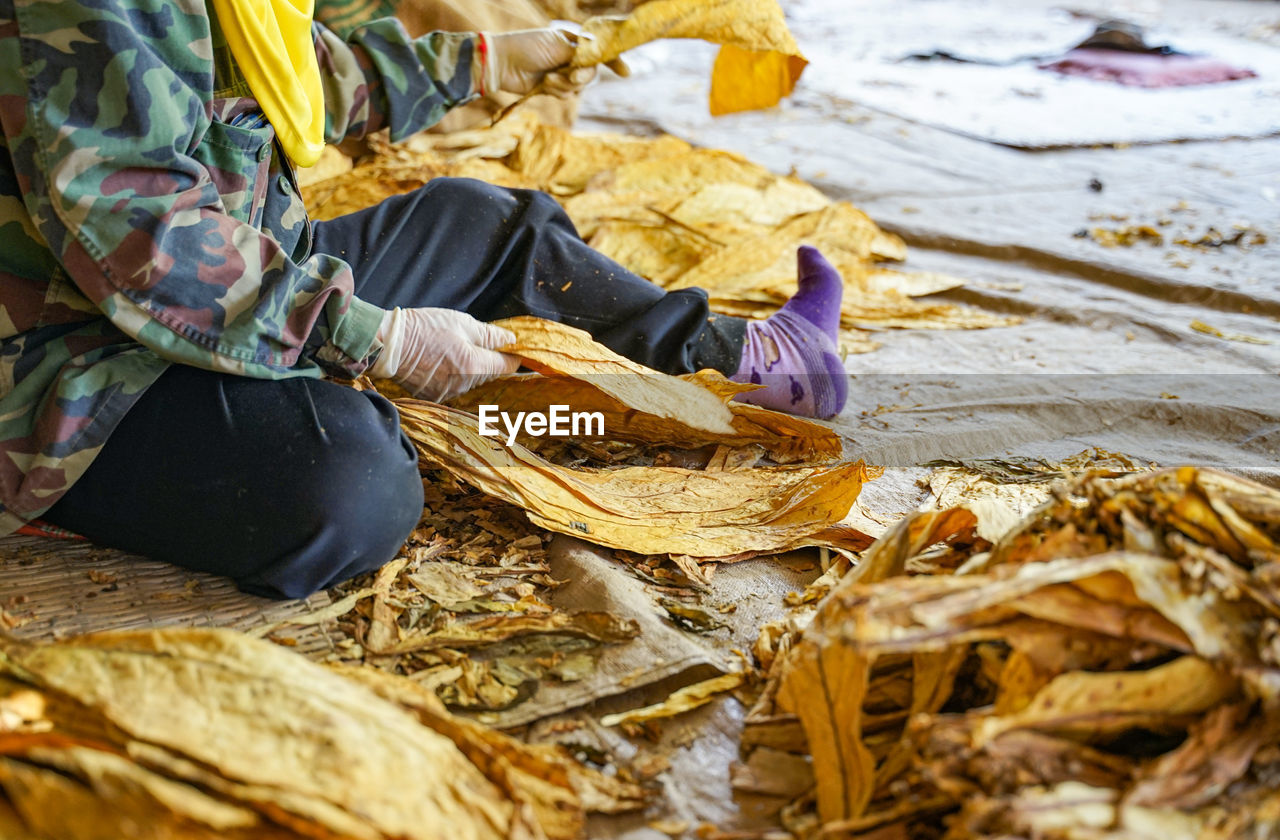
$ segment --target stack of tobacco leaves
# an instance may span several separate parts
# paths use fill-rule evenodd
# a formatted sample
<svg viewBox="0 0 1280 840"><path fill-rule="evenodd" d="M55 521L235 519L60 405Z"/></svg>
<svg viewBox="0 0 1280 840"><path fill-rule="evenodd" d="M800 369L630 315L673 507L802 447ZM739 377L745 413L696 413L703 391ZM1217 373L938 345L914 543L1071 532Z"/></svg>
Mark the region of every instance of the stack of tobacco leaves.
<svg viewBox="0 0 1280 840"><path fill-rule="evenodd" d="M1280 492L1216 471L1185 467L1112 479L1092 474L1058 486L1050 500L1016 527L989 541L975 506L921 512L908 517L876 543L823 601L806 630L762 639L756 650L771 674L743 736L748 779L785 771L806 791L782 813L796 836L849 837L1225 838L1277 836L1280 822ZM811 756L811 769L795 763L795 756Z"/></svg>
<svg viewBox="0 0 1280 840"><path fill-rule="evenodd" d="M252 838L262 840L301 838L457 838L468 840L580 837L586 807L612 809L638 803L639 789L582 768L554 748L528 746L447 713L432 694L409 681L369 669L330 670L276 646L228 631L172 629L98 634L42 645L0 638L0 835L8 840L118 840L122 838Z"/></svg>
<svg viewBox="0 0 1280 840"><path fill-rule="evenodd" d="M881 261L901 261L906 255L904 243L847 202L834 202L798 178L777 175L733 153L694 147L670 135L653 138L572 132L542 124L519 111L491 128L445 135L419 135L397 146L373 141L374 153L350 171L305 187L303 193L314 219L327 219L358 210L442 176L472 177L507 186L546 190L560 201L587 242L633 271L670 289L699 286L708 291L716 311L750 317L767 317L796 290L795 251L799 244L817 245L840 270L845 280L842 346L849 352L867 352L878 346L864 329L902 328L963 329L1007 325L1012 320L953 304L916 299L962 285L963 281L937 274L897 272L882 267Z"/></svg>
<svg viewBox="0 0 1280 840"><path fill-rule="evenodd" d="M708 371L680 378L656 373L611 352L577 329L525 316L501 322L519 337L506 351L518 355L535 373L500 377L446 406L404 398L396 400L405 430L420 450L426 495L424 518L398 557L382 570L339 587L340 601L315 620L337 618L337 658L405 675L459 711L498 712L527 701L544 680L576 681L592 673L604 645L625 643L639 632L633 621L597 612L554 609L547 595L559 584L550 575L545 546L554 531L618 550L635 574L669 587L704 588L715 565L812 545L850 552L867 547L869 536L840 522L854 505L863 483L879 473L861 462L842 461L842 439L821 424L728 400L747 387ZM605 438L508 438L481 436L476 411L483 404L499 404L505 412L548 411L553 404L602 414ZM266 628L272 639L289 644L288 628Z"/></svg>

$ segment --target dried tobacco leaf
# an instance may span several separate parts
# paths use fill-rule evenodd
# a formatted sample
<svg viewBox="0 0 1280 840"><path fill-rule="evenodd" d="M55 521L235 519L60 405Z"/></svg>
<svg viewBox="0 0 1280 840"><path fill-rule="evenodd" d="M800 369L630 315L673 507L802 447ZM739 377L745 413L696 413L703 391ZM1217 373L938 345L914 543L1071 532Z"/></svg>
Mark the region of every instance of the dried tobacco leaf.
<svg viewBox="0 0 1280 840"><path fill-rule="evenodd" d="M529 129L514 148L509 162L512 169L554 195L563 196L578 194L598 175L616 170L636 161L653 161L685 156L694 151L689 143L669 135L652 138L622 135L571 132L560 127L540 124Z"/></svg>
<svg viewBox="0 0 1280 840"><path fill-rule="evenodd" d="M676 419L691 427L716 434L734 434L733 414L717 396L691 382L659 373L619 355L593 340L587 332L562 324L530 316L519 316L494 323L517 334L517 343L497 349L519 357L525 365L540 372L568 376L588 381L600 390L624 404L657 417Z"/></svg>
<svg viewBox="0 0 1280 840"><path fill-rule="evenodd" d="M674 692L663 702L625 712L608 715L601 718L601 724L605 726L616 726L639 723L674 716L703 706L722 693L734 690L743 684L746 678L745 672L736 672L726 674L684 687Z"/></svg>
<svg viewBox="0 0 1280 840"><path fill-rule="evenodd" d="M707 225L741 225L741 234L759 234L804 213L818 212L833 202L815 187L795 177L779 175L733 152L715 149L675 149L655 148L653 153L602 171L586 185L586 191L565 203L575 222L625 215L628 208L655 207L676 223L705 231L708 236L720 238L725 245L724 227L703 228Z"/></svg>
<svg viewBox="0 0 1280 840"><path fill-rule="evenodd" d="M580 765L554 746L524 744L504 734L467 719L450 715L432 692L376 669L346 667L339 670L343 675L365 685L382 697L411 711L426 726L451 739L475 766L517 804L516 819L525 821L524 829L531 834L538 829L550 840L572 840L582 835L584 811L618 813L642 807L645 800L644 790L610 778Z"/></svg>
<svg viewBox="0 0 1280 840"><path fill-rule="evenodd" d="M854 504L864 482L876 474L861 461L826 467L777 467L714 473L686 469L630 467L604 471L574 470L553 465L518 444L508 447L498 440L480 435L476 418L464 412L420 401L397 400L403 426L426 460L445 467L461 479L488 494L524 509L535 525L610 547L650 554L682 554L698 557L728 557L751 552L783 550L806 545L836 545L858 550L871 542L863 533L837 525Z"/></svg>
<svg viewBox="0 0 1280 840"><path fill-rule="evenodd" d="M626 17L597 17L587 20L582 27L583 35L572 63L578 67L592 66L613 60L628 50L658 38L692 38L733 45L750 50L767 50L798 56L800 51L786 25L777 0L649 0Z"/></svg>
<svg viewBox="0 0 1280 840"><path fill-rule="evenodd" d="M104 633L41 646L0 638L0 668L47 692L70 697L110 720L127 740L122 746L148 754L159 772L241 803L275 823L313 835L327 832L350 837L421 837L498 838L507 836L512 817L511 803L474 768L448 739L423 728L409 716L360 687L278 647L226 630L175 630ZM81 800L72 790L58 793Z"/></svg>
<svg viewBox="0 0 1280 840"><path fill-rule="evenodd" d="M799 639L770 641L774 659L761 704L749 717L743 744L785 743L789 714L803 726L816 773L818 816L828 834L852 834L895 823L936 831L945 812L957 838L1038 834L1102 837L1146 836L1154 826L1224 837L1277 825L1280 808L1225 824L1245 801L1266 809L1280 759L1280 667L1271 558L1280 532L1280 492L1213 471L1184 468L1117 478L1085 476L1055 490L1051 501L992 545L977 536L977 514L963 509L918 513L893 529L833 591ZM990 552L989 562L921 562L941 545L974 561Z"/></svg>
<svg viewBox="0 0 1280 840"><path fill-rule="evenodd" d="M808 63L802 56L767 50L744 49L734 44L727 44L721 47L713 67L710 97L710 112L713 116L772 107L790 95Z"/></svg>
<svg viewBox="0 0 1280 840"><path fill-rule="evenodd" d="M41 764L0 757L0 790L9 797L14 813L6 818L4 801L0 798L0 827L6 840L73 838L77 840L118 840L122 837L133 837L209 840L225 837L246 840L251 837L262 837L266 840L297 840L300 835L270 826L259 826L257 833L246 833L244 825L227 825L221 819L216 826L205 825L169 810L169 803L158 801L143 788L123 786L110 779L97 788ZM128 761L99 751L106 760L133 767ZM203 795L193 787L186 791L194 798ZM6 826L8 819L18 824L13 830ZM256 814L246 811L249 819L256 822Z"/></svg>
<svg viewBox="0 0 1280 840"><path fill-rule="evenodd" d="M610 440L635 442L658 446L694 448L712 444L740 447L760 446L777 463L824 463L840 458L843 445L838 434L820 423L742 403L728 402L734 431L730 434L711 433L675 418L657 417L606 394L597 387L596 378L572 379L556 376L513 375L492 380L451 401L455 407L475 414L483 404L499 405L507 412L529 411L546 412L555 404L572 406L575 411L600 412L604 418L604 427ZM680 377L718 395L722 400L751 387L734 384L715 371L703 371ZM520 442L529 446L535 440L521 436Z"/></svg>
<svg viewBox="0 0 1280 840"><path fill-rule="evenodd" d="M639 630L633 620L618 618L606 613L590 612L567 613L554 612L543 615L500 614L487 616L475 621L449 621L428 631L410 634L383 647L368 646L371 652L385 655L443 648L462 649L480 646L530 635L555 634L584 638L606 643L618 643L634 638Z"/></svg>

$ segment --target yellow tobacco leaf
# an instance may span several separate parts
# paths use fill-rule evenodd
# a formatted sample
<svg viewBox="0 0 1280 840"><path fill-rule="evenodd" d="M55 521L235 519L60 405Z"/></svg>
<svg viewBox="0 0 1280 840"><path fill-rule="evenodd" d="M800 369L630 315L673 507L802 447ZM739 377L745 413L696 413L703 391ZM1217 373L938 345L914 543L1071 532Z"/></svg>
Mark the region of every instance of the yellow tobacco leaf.
<svg viewBox="0 0 1280 840"><path fill-rule="evenodd" d="M133 810L145 813L158 806L174 817L188 820L217 831L231 833L238 829L260 828L262 821L257 813L239 805L221 801L187 784L174 781L138 765L126 757L102 750L73 746L60 749L39 746L23 753L24 760L52 768L67 776L79 779L109 803L113 810Z"/></svg>
<svg viewBox="0 0 1280 840"><path fill-rule="evenodd" d="M525 365L540 372L564 375L588 381L600 390L631 407L658 417L677 419L691 427L718 434L734 434L733 414L718 397L693 383L659 373L619 355L593 340L587 332L566 325L529 316L520 316L495 323L517 334L517 343L497 349L519 357Z"/></svg>
<svg viewBox="0 0 1280 840"><path fill-rule="evenodd" d="M713 116L772 107L792 93L799 78L808 62L802 56L773 51L748 50L732 44L726 44L721 47L713 67L710 94L710 112Z"/></svg>
<svg viewBox="0 0 1280 840"><path fill-rule="evenodd" d="M820 423L742 403L729 402L734 432L730 434L714 434L689 425L677 418L656 417L618 400L597 388L594 380L577 380L556 376L513 375L492 380L452 401L454 407L473 413L483 404L499 404L507 412L528 411L547 412L553 404L571 405L575 411L601 412L608 439L682 448L695 448L711 444L739 447L760 446L777 463L832 461L841 455L842 445L839 435ZM725 385L732 386L721 399L747 389L715 372L703 371L680 377L712 391Z"/></svg>
<svg viewBox="0 0 1280 840"><path fill-rule="evenodd" d="M715 473L666 467L630 467L604 471L573 470L551 464L520 445L505 446L500 440L479 434L477 417L454 409L414 400L399 400L402 424L426 461L438 464L481 491L525 509L534 525L614 548L649 554L685 554L696 557L727 557L751 552L783 550L804 545L833 544L859 550L870 543L865 534L835 527L854 504L864 482L877 474L860 461L827 467L788 466Z"/></svg>
<svg viewBox="0 0 1280 840"><path fill-rule="evenodd" d="M556 126L538 125L526 134L515 149L510 161L512 169L538 184L540 188L559 196L571 195L582 191L594 177L635 161L664 159L689 153L692 147L686 142L670 135L653 138L597 133L575 133Z"/></svg>
<svg viewBox="0 0 1280 840"><path fill-rule="evenodd" d="M605 726L615 726L632 723L639 723L674 716L700 707L710 702L717 695L737 688L743 684L746 676L742 671L726 674L684 687L674 692L664 702L624 712L608 715L601 718L601 724Z"/></svg>
<svg viewBox="0 0 1280 840"><path fill-rule="evenodd" d="M623 163L598 176L589 183L587 193L604 193L622 199L635 194L653 205L655 196L664 195L669 201L662 208L682 222L695 225L711 222L738 221L770 227L780 224L799 214L821 210L833 202L816 188L794 177L779 175L732 152L714 149L689 149L680 154L652 155Z"/></svg>
<svg viewBox="0 0 1280 840"><path fill-rule="evenodd" d="M863 703L867 690L871 661L863 652L848 644L807 644L787 658L787 672L778 694L780 706L798 717L805 731L816 780L819 817L826 822L848 819L864 814L875 787L875 759L862 741Z"/></svg>
<svg viewBox="0 0 1280 840"><path fill-rule="evenodd" d="M277 822L315 836L432 838L442 836L486 840L507 837L512 806L446 738L424 728L404 712L362 688L282 648L225 630L175 630L102 633L47 645L33 645L0 638L1 667L112 721L129 752L145 751L150 768L247 805Z"/></svg>
<svg viewBox="0 0 1280 840"><path fill-rule="evenodd" d="M241 826L224 825L216 827L201 824L197 818L172 811L141 788L113 779L102 779L106 786L97 789L56 769L0 756L0 792L6 794L15 812L7 817L5 799L0 796L0 835L9 840L41 840L66 837L107 840L138 834L138 826L145 826L149 837L179 837L194 840L244 840L261 837L265 840L298 840L302 835L263 825L250 834ZM108 753L98 754L123 766L131 764ZM187 788L194 797L201 795L196 789ZM247 819L254 820L256 815L246 811ZM7 824L10 819L16 820L16 828Z"/></svg>
<svg viewBox="0 0 1280 840"><path fill-rule="evenodd" d="M799 56L799 49L787 27L777 0L649 0L625 17L597 17L587 20L582 27L583 35L573 60L574 67L591 66L610 61L630 49L660 38L697 38L750 50L768 50Z"/></svg>
<svg viewBox="0 0 1280 840"><path fill-rule="evenodd" d="M529 822L550 840L572 840L581 836L584 810L615 813L634 809L644 804L644 791L634 785L612 779L573 762L556 745L529 745L469 719L448 714L435 694L414 682L374 668L344 666L338 672L368 687L380 696L409 710L427 727L451 739L475 766L518 805L516 819ZM511 838L523 836L513 830ZM534 818L528 821L527 807ZM542 836L531 832L530 837Z"/></svg>
<svg viewBox="0 0 1280 840"><path fill-rule="evenodd" d="M599 220L593 225L589 245L633 272L662 286L670 286L718 249L720 245L695 230L673 224L654 212L649 219L630 218Z"/></svg>

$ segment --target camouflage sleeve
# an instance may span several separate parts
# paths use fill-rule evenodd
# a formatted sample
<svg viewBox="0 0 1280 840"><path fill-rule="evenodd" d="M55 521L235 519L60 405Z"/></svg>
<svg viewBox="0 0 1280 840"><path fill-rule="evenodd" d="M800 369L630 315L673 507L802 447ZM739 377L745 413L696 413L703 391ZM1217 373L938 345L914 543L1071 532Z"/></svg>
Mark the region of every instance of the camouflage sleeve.
<svg viewBox="0 0 1280 840"><path fill-rule="evenodd" d="M26 174L25 200L39 232L79 288L119 328L166 360L258 378L321 375L322 369L354 375L366 368L384 310L355 298L351 268L338 258L318 254L296 264L276 241L251 224L252 199L230 209L228 195L253 196L267 175L239 163L268 161L270 139L214 121L206 103L212 71L207 20L202 8L180 2L141 9L128 1L29 3L20 1L27 98L26 119L11 150L16 168ZM306 351L307 339L320 321L325 342L313 353Z"/></svg>
<svg viewBox="0 0 1280 840"><path fill-rule="evenodd" d="M431 32L414 40L396 18L383 18L357 28L345 41L319 23L314 24L316 47L325 87L326 113L326 138L331 144L389 127L392 140L398 140L434 125L452 108L477 98L473 82L477 37L470 33Z"/></svg>

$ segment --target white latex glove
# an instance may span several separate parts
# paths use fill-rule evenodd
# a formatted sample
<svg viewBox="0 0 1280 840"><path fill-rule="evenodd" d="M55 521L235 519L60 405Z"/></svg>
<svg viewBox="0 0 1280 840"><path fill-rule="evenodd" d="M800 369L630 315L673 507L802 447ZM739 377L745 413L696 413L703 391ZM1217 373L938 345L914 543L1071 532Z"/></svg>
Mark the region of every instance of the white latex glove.
<svg viewBox="0 0 1280 840"><path fill-rule="evenodd" d="M492 349L515 342L516 336L508 330L481 322L463 312L439 308L394 308L384 316L378 335L383 344L383 350L368 372L372 378L392 378L416 397L436 401L443 401L459 395L496 376L514 372L519 366L518 358L497 352Z"/></svg>
<svg viewBox="0 0 1280 840"><path fill-rule="evenodd" d="M518 94L530 93L541 81L546 93L563 98L580 92L596 77L596 67L569 68L576 48L577 36L562 30L543 28L501 33L480 32L486 43L486 59L484 63L484 89L488 93L500 90ZM620 59L606 64L622 77L630 74L626 66Z"/></svg>

